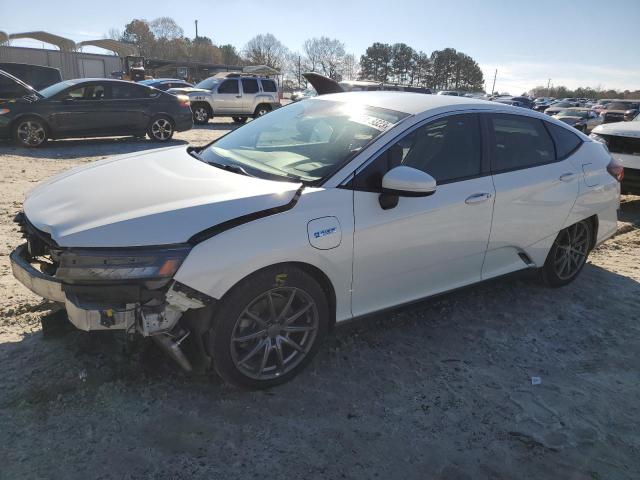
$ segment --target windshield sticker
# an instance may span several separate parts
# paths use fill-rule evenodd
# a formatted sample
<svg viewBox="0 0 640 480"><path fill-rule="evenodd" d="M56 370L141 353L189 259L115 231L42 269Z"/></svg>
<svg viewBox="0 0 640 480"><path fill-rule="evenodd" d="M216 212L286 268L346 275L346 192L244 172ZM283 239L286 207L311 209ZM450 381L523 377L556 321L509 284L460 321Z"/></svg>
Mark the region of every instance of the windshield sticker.
<svg viewBox="0 0 640 480"><path fill-rule="evenodd" d="M393 123L377 117L368 115L364 114L352 115L349 120L375 129L381 132L386 130L393 126Z"/></svg>

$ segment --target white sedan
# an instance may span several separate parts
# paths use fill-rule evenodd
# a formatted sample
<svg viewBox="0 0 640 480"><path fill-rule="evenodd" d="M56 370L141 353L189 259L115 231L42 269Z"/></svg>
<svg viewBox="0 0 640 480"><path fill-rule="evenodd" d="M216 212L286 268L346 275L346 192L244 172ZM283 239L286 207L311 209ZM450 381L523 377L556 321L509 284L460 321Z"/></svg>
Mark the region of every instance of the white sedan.
<svg viewBox="0 0 640 480"><path fill-rule="evenodd" d="M448 96L393 92L356 92L320 96L279 109L236 130L202 148L178 146L113 158L66 172L36 187L27 197L19 220L28 242L11 253L14 275L36 294L64 304L70 321L82 330L124 330L152 338L188 370L196 367L217 371L226 381L249 388L265 388L289 380L309 362L334 324L526 268L538 269L543 280L552 287L568 284L579 274L591 249L615 232L622 170L604 146L549 116L496 103Z"/></svg>

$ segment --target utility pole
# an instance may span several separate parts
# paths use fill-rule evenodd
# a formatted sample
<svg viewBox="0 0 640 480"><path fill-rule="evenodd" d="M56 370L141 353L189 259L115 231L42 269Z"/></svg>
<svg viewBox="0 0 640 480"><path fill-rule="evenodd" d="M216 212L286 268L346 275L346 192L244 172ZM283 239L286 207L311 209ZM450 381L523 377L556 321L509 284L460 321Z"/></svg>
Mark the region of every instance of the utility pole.
<svg viewBox="0 0 640 480"><path fill-rule="evenodd" d="M198 20L195 20L195 38L197 41L198 37Z"/></svg>
<svg viewBox="0 0 640 480"><path fill-rule="evenodd" d="M497 75L497 69L496 69L494 74L494 78L493 83L491 94L492 96L495 92L495 87Z"/></svg>
<svg viewBox="0 0 640 480"><path fill-rule="evenodd" d="M551 80L549 77L548 81L547 90L547 96L550 96L550 90Z"/></svg>

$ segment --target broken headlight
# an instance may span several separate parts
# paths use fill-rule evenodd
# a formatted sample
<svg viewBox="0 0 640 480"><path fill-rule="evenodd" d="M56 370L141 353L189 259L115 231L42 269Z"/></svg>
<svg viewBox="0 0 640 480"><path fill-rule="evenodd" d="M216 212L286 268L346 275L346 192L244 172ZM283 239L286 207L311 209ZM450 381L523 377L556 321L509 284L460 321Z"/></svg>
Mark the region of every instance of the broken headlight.
<svg viewBox="0 0 640 480"><path fill-rule="evenodd" d="M163 280L172 278L190 251L191 246L177 245L178 246L101 249L90 249L72 248L65 250L58 255L58 266L55 276L64 282L71 283L87 283L102 282Z"/></svg>

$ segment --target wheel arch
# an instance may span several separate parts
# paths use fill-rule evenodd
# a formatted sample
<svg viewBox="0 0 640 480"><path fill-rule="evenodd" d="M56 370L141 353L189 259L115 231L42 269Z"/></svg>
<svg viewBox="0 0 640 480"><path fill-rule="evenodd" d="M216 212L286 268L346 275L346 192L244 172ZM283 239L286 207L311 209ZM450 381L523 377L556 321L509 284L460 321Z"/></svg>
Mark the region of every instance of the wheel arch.
<svg viewBox="0 0 640 480"><path fill-rule="evenodd" d="M589 250L592 250L596 246L598 234L599 222L598 216L599 215L595 214L584 220L589 221L591 228L591 236Z"/></svg>
<svg viewBox="0 0 640 480"><path fill-rule="evenodd" d="M51 138L53 138L53 131L49 123L46 118L39 114L30 112L26 112L17 116L16 118L12 119L9 125L9 131L12 136L16 126L19 121L25 118L36 118L41 121L42 121L46 129L47 135Z"/></svg>
<svg viewBox="0 0 640 480"><path fill-rule="evenodd" d="M309 275L317 281L321 287L327 299L330 314L329 327L332 329L336 322L336 295L334 286L329 277L318 267L309 263L300 261L285 261L264 266L246 275L227 288L222 298L228 294L246 280L251 277L266 270L275 269L286 266L295 267Z"/></svg>
<svg viewBox="0 0 640 480"><path fill-rule="evenodd" d="M256 115L258 110L263 106L266 107L266 108L269 112L273 110L272 105L271 107L271 102L260 101L258 102L257 102L255 107L254 110L254 115Z"/></svg>
<svg viewBox="0 0 640 480"><path fill-rule="evenodd" d="M168 118L171 122L174 127L176 123L174 117L170 112L164 111L156 111L158 112L153 112L149 117L147 128L151 126L152 122L156 119L163 116Z"/></svg>
<svg viewBox="0 0 640 480"><path fill-rule="evenodd" d="M192 109L197 106L203 106L207 109L210 116L214 115L213 114L213 109L211 105L208 101L204 100L199 100L191 102L191 107Z"/></svg>

